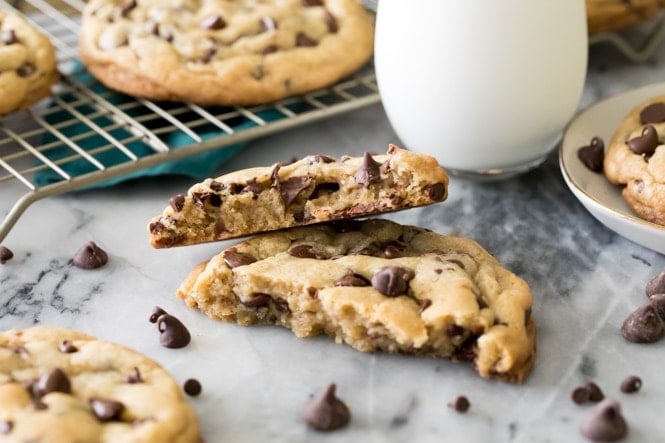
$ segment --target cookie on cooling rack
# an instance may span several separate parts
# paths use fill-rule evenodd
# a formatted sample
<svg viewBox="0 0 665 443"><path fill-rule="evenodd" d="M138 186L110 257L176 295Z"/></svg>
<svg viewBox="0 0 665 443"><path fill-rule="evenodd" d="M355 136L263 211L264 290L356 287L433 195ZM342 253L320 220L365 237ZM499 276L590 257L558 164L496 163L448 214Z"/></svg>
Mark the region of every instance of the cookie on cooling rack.
<svg viewBox="0 0 665 443"><path fill-rule="evenodd" d="M663 0L586 0L587 21L589 34L596 34L606 32L613 32L630 27L639 25L648 21L656 16L664 5Z"/></svg>
<svg viewBox="0 0 665 443"><path fill-rule="evenodd" d="M326 333L360 351L370 352L379 350L414 355L428 355L472 362L481 376L517 382L522 381L530 371L535 357L535 325L530 315L532 296L527 283L504 268L478 244L466 238L441 235L418 227L401 225L387 220L373 219L362 221L343 221L289 229L257 236L228 248L207 262L196 267L179 289L178 296L210 317L244 325L273 324L289 327L299 338Z"/></svg>
<svg viewBox="0 0 665 443"><path fill-rule="evenodd" d="M392 144L385 155L373 155L367 153L358 157L347 156L337 159L323 155L311 155L291 163L245 169L229 173L213 179L208 179L191 187L185 196L181 194L172 197L162 213L151 220L148 227L151 244L159 248L193 244L250 235L256 233L347 218L360 217L442 202L447 197L448 175L433 157L398 148Z"/></svg>
<svg viewBox="0 0 665 443"><path fill-rule="evenodd" d="M604 161L603 169L606 176L611 183L623 185L622 195L629 206L642 218L661 225L665 225L665 134L665 94L645 100L630 111L615 131L611 139Z"/></svg>
<svg viewBox="0 0 665 443"><path fill-rule="evenodd" d="M51 88L59 79L56 63L56 50L48 38L18 14L0 10L0 117L15 111L25 109L51 94Z"/></svg>
<svg viewBox="0 0 665 443"><path fill-rule="evenodd" d="M187 402L178 385L165 370L155 362L140 354L125 347L70 330L38 326L27 329L0 332L0 440L14 442L132 442L200 443L198 420L192 407Z"/></svg>
<svg viewBox="0 0 665 443"><path fill-rule="evenodd" d="M329 85L358 69L370 58L373 47L373 17L355 0L281 0L251 1L177 0L166 2L138 0L92 0L84 10L80 41L80 58L94 76L110 88L132 95L157 100L184 101L207 105L248 105L269 102Z"/></svg>

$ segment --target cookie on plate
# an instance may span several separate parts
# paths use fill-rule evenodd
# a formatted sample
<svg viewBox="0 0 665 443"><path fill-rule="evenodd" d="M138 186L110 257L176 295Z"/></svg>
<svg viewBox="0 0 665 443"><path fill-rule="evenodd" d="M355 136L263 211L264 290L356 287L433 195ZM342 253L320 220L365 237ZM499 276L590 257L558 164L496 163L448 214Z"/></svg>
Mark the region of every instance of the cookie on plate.
<svg viewBox="0 0 665 443"><path fill-rule="evenodd" d="M243 325L274 324L288 327L300 338L324 333L365 353L378 350L413 355L427 355L470 361L482 377L522 382L534 364L536 327L531 317L532 294L526 282L501 266L497 260L474 241L465 238L441 235L424 229L379 219L349 220L289 229L257 236L228 248L208 261L197 266L182 284L177 293L190 307L197 308L210 317Z"/></svg>
<svg viewBox="0 0 665 443"><path fill-rule="evenodd" d="M111 88L132 95L157 100L184 101L207 105L247 105L269 102L329 85L357 70L370 58L373 48L373 17L355 0L282 0L250 1L176 0L160 2L153 0L92 0L84 10L79 48L82 61L91 73Z"/></svg>
<svg viewBox="0 0 665 443"><path fill-rule="evenodd" d="M161 215L154 217L148 227L151 244L155 247L170 247L219 240L290 227L394 211L443 201L447 197L448 175L433 157L398 148L391 144L386 154L373 156L368 153L361 157L344 157L337 159L323 155L311 155L292 163L246 169L230 173L214 179L208 179L191 187L186 195L173 196Z"/></svg>
<svg viewBox="0 0 665 443"><path fill-rule="evenodd" d="M663 0L586 0L586 4L588 31L589 35L607 32L613 32L639 25L648 21L656 16L660 11L663 5Z"/></svg>
<svg viewBox="0 0 665 443"><path fill-rule="evenodd" d="M199 442L198 420L193 409L186 401L178 385L165 370L152 360L123 346L98 339L76 331L38 326L27 329L0 332L0 440L15 442L176 442L180 443Z"/></svg>
<svg viewBox="0 0 665 443"><path fill-rule="evenodd" d="M623 186L622 195L629 206L642 218L661 225L665 225L665 145L665 95L647 99L630 111L614 132L605 156L603 168L606 176L610 182Z"/></svg>
<svg viewBox="0 0 665 443"><path fill-rule="evenodd" d="M51 88L59 79L56 63L56 51L48 37L43 34L19 15L11 12L0 10L0 117L18 110L26 109L51 94Z"/></svg>

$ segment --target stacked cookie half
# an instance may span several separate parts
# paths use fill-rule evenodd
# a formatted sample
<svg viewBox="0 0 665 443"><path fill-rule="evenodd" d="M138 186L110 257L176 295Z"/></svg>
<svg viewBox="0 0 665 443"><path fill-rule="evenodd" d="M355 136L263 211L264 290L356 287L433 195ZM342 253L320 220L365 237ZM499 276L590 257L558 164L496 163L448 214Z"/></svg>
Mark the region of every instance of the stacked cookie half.
<svg viewBox="0 0 665 443"><path fill-rule="evenodd" d="M148 227L152 245L159 248L248 236L254 236L227 248L209 260L195 267L177 291L178 296L210 317L243 325L274 324L290 328L300 338L324 333L365 353L378 350L413 355L429 355L471 362L482 377L521 382L532 368L535 354L535 325L530 316L532 296L527 283L506 269L476 242L382 219L365 217L445 201L449 177L434 158L390 145L386 154L336 158L317 154L289 163L236 171L192 186L187 193L172 197L162 214L153 218Z"/></svg>

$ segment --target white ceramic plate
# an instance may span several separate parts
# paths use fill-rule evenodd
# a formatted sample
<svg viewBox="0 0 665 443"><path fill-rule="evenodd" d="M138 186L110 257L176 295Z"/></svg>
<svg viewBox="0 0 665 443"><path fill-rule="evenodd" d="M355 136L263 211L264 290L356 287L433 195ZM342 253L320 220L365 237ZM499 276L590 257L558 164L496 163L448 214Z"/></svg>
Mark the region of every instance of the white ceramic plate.
<svg viewBox="0 0 665 443"><path fill-rule="evenodd" d="M613 185L600 173L595 173L584 166L577 156L577 152L580 147L588 145L594 136L601 137L605 143L606 148L615 129L628 112L642 101L657 95L665 94L665 83L659 83L628 91L600 101L588 107L574 118L565 131L559 155L560 166L564 180L573 193L591 214L610 229L634 242L665 255L665 227L640 219L627 205L621 195L621 188Z"/></svg>

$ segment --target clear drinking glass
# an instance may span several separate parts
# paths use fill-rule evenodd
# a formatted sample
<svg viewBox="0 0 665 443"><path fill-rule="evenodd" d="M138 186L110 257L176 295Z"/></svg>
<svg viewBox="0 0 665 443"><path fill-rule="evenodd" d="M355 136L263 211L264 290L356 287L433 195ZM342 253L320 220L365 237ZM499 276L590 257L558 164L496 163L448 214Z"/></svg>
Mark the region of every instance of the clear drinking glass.
<svg viewBox="0 0 665 443"><path fill-rule="evenodd" d="M434 155L451 173L476 177L504 178L540 165L560 140L564 128L576 111L586 78L588 43L584 0L380 0L378 4L375 41L375 67L380 95L389 120L405 148Z"/></svg>

